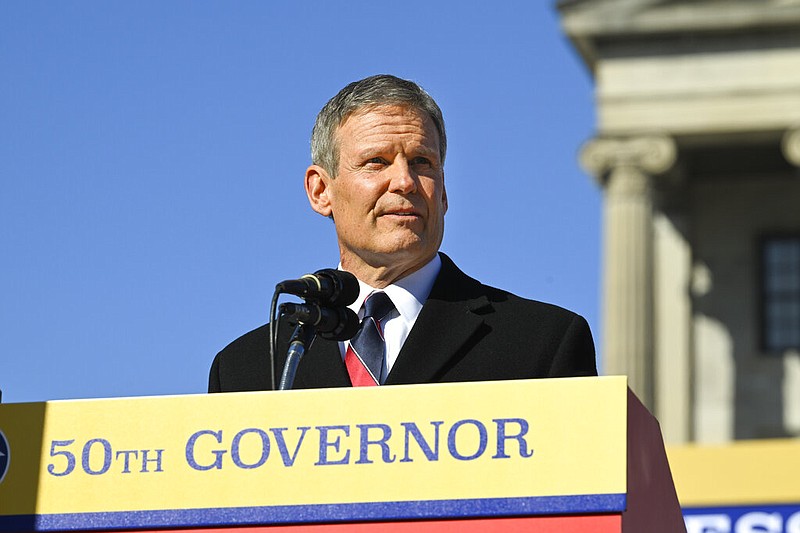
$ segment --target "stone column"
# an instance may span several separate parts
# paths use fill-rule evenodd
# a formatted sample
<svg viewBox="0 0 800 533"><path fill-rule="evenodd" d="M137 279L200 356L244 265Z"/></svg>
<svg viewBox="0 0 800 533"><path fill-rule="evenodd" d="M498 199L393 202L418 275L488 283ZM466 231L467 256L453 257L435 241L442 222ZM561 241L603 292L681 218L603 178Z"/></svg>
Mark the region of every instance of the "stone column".
<svg viewBox="0 0 800 533"><path fill-rule="evenodd" d="M782 140L782 151L785 158L788 162L797 167L800 167L800 127L786 131Z"/></svg>
<svg viewBox="0 0 800 533"><path fill-rule="evenodd" d="M783 354L783 420L784 430L790 434L800 434L800 350L790 350ZM782 151L786 160L800 171L800 126L785 131L782 141Z"/></svg>
<svg viewBox="0 0 800 533"><path fill-rule="evenodd" d="M585 144L580 156L582 166L597 178L604 188L604 201L603 345L604 373L610 375L623 374L628 376L631 389L652 410L654 406L653 369L654 365L653 258L653 177L672 168L676 158L676 146L671 138L659 136L624 139L594 139Z"/></svg>

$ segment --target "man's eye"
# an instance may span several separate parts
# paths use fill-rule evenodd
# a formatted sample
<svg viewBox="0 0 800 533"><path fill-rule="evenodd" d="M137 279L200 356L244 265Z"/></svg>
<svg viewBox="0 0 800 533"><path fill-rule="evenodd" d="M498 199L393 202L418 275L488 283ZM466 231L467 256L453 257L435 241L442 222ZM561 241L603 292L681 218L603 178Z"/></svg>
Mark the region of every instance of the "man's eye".
<svg viewBox="0 0 800 533"><path fill-rule="evenodd" d="M419 156L421 157L416 157L411 160L411 164L414 165L424 165L431 166L432 164L430 160L428 158Z"/></svg>
<svg viewBox="0 0 800 533"><path fill-rule="evenodd" d="M383 158L379 157L375 157L367 160L366 163L368 165L382 165L386 164L386 162Z"/></svg>

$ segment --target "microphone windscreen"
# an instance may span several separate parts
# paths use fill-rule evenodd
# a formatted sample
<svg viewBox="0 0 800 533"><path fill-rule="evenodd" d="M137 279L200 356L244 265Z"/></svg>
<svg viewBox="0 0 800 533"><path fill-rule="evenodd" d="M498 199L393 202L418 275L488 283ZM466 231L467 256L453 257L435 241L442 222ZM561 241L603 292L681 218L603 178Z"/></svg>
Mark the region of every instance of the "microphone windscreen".
<svg viewBox="0 0 800 533"><path fill-rule="evenodd" d="M354 275L348 272L334 269L325 269L315 272L315 275L326 277L332 280L335 286L335 291L331 298L326 304L331 307L344 307L349 305L355 301L358 297L360 290L358 281Z"/></svg>
<svg viewBox="0 0 800 533"><path fill-rule="evenodd" d="M326 332L319 332L319 336L328 340L343 341L351 339L358 331L360 324L357 314L350 309L345 307L337 309L340 314L340 321L339 325L334 331Z"/></svg>

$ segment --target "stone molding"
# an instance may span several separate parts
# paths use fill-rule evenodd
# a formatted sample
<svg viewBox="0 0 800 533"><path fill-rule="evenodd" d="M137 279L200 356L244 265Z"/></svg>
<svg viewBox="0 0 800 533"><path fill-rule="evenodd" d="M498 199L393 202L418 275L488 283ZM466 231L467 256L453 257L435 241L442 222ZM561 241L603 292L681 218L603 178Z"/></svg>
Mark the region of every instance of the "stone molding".
<svg viewBox="0 0 800 533"><path fill-rule="evenodd" d="M627 138L597 138L589 140L580 150L579 161L584 170L597 178L601 185L606 185L606 175L614 169L621 167L633 167L649 174L654 175L662 174L671 169L677 160L677 147L675 142L671 137L664 135L650 135Z"/></svg>
<svg viewBox="0 0 800 533"><path fill-rule="evenodd" d="M797 167L800 167L800 127L796 127L785 132L782 141L782 151L784 156L788 162Z"/></svg>

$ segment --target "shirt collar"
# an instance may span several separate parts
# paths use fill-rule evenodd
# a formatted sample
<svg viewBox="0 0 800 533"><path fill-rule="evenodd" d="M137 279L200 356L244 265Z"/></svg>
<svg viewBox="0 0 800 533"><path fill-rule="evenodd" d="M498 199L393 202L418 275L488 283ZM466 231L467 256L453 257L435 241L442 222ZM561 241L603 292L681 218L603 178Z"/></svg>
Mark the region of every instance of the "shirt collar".
<svg viewBox="0 0 800 533"><path fill-rule="evenodd" d="M383 290L391 299L401 316L407 321L414 321L419 314L424 303L428 297L441 267L441 259L437 253L432 260L415 272L382 289L376 289L358 279L360 291L357 299L348 307L358 314L364 301L370 293L376 290Z"/></svg>

